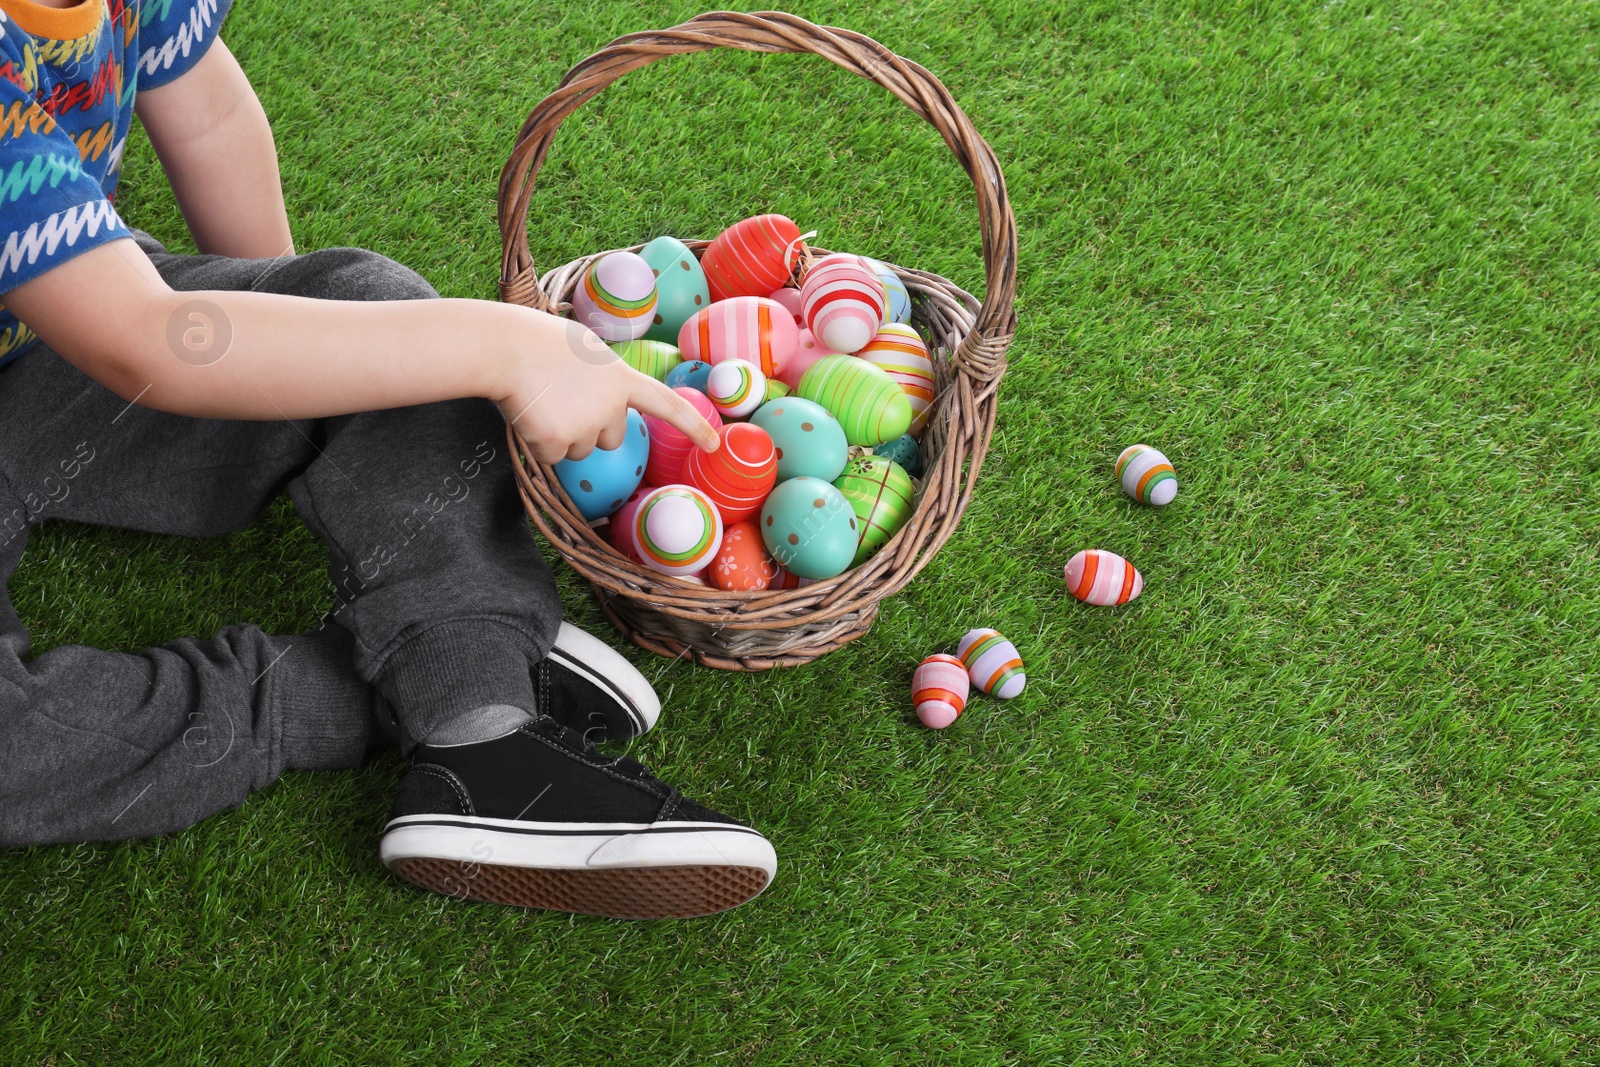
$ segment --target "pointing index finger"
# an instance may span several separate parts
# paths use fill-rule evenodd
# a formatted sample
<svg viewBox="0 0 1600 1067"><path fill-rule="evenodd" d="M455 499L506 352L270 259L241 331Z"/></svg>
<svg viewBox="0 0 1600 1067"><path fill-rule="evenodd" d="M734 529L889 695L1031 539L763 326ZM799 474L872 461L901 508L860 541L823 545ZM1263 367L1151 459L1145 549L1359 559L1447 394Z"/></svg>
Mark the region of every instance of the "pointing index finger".
<svg viewBox="0 0 1600 1067"><path fill-rule="evenodd" d="M720 445L719 435L706 419L687 400L658 380L640 374L642 380L633 392L631 403L639 412L664 420L687 434L696 446L707 452L715 451Z"/></svg>

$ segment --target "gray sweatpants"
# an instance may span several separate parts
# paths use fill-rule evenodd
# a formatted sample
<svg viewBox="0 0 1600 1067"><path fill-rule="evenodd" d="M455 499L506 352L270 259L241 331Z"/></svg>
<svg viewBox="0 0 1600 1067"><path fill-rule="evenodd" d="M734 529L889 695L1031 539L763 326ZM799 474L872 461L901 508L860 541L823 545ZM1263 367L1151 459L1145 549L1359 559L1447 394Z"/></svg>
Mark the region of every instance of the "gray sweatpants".
<svg viewBox="0 0 1600 1067"><path fill-rule="evenodd" d="M0 597L0 846L128 838L174 831L241 802L287 769L352 768L383 743L426 736L438 724L485 704L534 708L529 665L547 654L559 627L560 604L516 491L500 413L488 400L469 399L315 420L243 421L188 418L131 405L74 368L42 342L0 371L0 578L9 583L33 526L47 517L199 538L242 529L285 487L304 523L329 546L335 600L319 627L304 635L269 635L248 622L132 654L73 645L29 658L28 636L7 596ZM273 261L170 254L148 234L134 233L173 290L263 290L324 299L392 300L438 296L419 274L373 252L339 247Z"/></svg>

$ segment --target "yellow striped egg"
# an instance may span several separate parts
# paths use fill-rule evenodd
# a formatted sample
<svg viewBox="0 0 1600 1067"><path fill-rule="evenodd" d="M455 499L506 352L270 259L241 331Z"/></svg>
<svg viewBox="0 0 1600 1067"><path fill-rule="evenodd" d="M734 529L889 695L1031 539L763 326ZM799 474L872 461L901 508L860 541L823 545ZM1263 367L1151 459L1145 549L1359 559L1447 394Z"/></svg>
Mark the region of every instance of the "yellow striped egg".
<svg viewBox="0 0 1600 1067"><path fill-rule="evenodd" d="M1175 471L1165 455L1148 445L1136 444L1123 450L1117 460L1114 472L1126 494L1134 499L1153 506L1165 506L1175 498L1178 488Z"/></svg>
<svg viewBox="0 0 1600 1067"><path fill-rule="evenodd" d="M934 397L934 369L926 345L913 327L899 323L891 323L882 327L868 344L856 355L877 366L898 384L909 400L913 416L908 432L918 436L926 426Z"/></svg>

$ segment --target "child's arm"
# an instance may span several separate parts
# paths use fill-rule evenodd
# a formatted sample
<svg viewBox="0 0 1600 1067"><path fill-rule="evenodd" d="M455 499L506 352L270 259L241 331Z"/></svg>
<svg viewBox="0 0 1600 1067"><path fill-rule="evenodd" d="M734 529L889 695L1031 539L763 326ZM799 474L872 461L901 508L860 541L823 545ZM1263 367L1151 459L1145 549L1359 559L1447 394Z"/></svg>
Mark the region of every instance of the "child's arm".
<svg viewBox="0 0 1600 1067"><path fill-rule="evenodd" d="M622 444L628 406L674 423L708 451L717 448L718 436L694 408L660 382L627 367L588 329L575 322L519 306L480 300L334 301L246 291L172 291L134 241L119 239L86 251L4 294L5 305L71 364L124 398L154 409L199 417L255 419L311 418L475 396L494 400L545 463Z"/></svg>
<svg viewBox="0 0 1600 1067"><path fill-rule="evenodd" d="M136 93L135 110L157 154L200 252L247 258L265 258L294 253L282 191L273 135L264 111L248 79L220 37L180 79Z"/></svg>

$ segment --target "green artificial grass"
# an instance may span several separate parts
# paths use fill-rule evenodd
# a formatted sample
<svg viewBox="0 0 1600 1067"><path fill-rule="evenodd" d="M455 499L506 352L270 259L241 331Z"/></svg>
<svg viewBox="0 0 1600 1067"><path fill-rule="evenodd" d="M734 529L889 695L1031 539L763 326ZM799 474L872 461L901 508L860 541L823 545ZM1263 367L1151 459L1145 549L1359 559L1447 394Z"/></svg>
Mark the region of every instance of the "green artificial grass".
<svg viewBox="0 0 1600 1067"><path fill-rule="evenodd" d="M1454 1064L1594 1062L1599 1039L1596 646L1600 623L1596 337L1600 79L1592 4L1156 3L928 3L800 4L798 14L865 32L939 74L1002 159L1020 228L1019 328L981 488L954 539L859 642L808 668L739 676L633 654L667 698L664 727L634 751L685 790L762 828L781 854L777 883L753 904L708 920L640 924L446 901L388 877L374 856L398 759L342 774L293 774L234 811L162 840L11 851L0 858L0 1060L7 1064ZM575 63L616 35L691 17L684 4L369 1L321 4L238 3L225 32L273 118L298 247L369 246L419 269L444 295L493 298L498 273L495 180L526 112ZM677 59L631 74L564 125L532 203L532 246L542 266L664 233L707 237L747 214L781 210L821 242L936 271L981 294L976 213L966 180L939 139L886 93L815 58L717 53ZM129 651L247 619L281 632L311 627L332 597L321 549L283 500L243 533L194 542L46 522L10 588L38 650L78 641ZM981 698L943 734L918 727L907 703L912 666L980 624L1008 633L1028 663L1029 689L1008 705ZM1064 594L1061 565L1084 546L1118 550L1142 568L1147 591L1126 609L1090 609ZM119 209L177 250L191 247L147 141L134 134ZM1110 478L1116 452L1138 440L1166 451L1183 487L1164 511L1133 505ZM572 619L604 626L580 582L558 564Z"/></svg>

